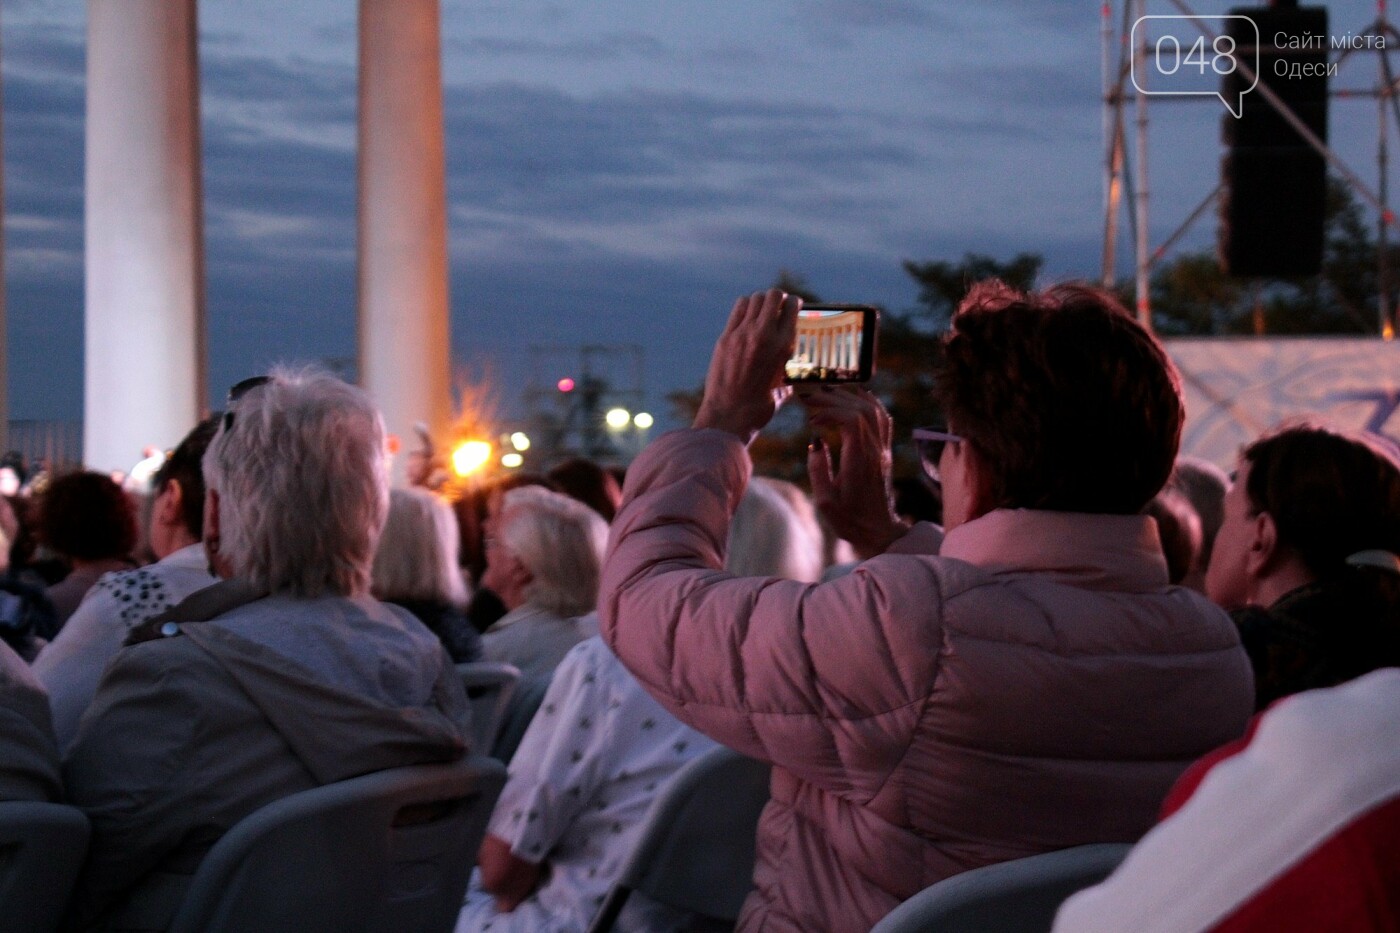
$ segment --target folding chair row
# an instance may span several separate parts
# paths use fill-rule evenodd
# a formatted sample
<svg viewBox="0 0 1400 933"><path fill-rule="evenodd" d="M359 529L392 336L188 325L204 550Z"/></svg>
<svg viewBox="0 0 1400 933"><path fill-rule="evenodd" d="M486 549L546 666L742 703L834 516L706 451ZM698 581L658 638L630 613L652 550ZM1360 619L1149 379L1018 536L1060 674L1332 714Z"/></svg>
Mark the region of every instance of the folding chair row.
<svg viewBox="0 0 1400 933"><path fill-rule="evenodd" d="M169 933L345 933L441 933L452 928L491 813L506 777L505 766L487 756L472 756L458 762L391 769L304 791L275 801L241 820L212 847L192 878ZM57 928L87 851L89 820L76 808L57 804L0 803L0 927L20 933L48 933Z"/></svg>

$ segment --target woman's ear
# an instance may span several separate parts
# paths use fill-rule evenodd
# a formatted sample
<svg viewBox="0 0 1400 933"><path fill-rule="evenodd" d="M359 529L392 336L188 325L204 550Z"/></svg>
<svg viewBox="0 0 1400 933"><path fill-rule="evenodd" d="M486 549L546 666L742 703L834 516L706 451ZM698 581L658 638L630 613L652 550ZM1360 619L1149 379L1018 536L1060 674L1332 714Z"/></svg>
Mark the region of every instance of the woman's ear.
<svg viewBox="0 0 1400 933"><path fill-rule="evenodd" d="M154 519L160 524L166 526L172 526L183 523L184 490L177 479L169 479L158 495L154 503L155 507Z"/></svg>
<svg viewBox="0 0 1400 933"><path fill-rule="evenodd" d="M1246 557L1246 569L1251 577L1256 579L1271 569L1277 562L1280 556L1277 526L1271 514L1262 510L1251 520L1251 536Z"/></svg>

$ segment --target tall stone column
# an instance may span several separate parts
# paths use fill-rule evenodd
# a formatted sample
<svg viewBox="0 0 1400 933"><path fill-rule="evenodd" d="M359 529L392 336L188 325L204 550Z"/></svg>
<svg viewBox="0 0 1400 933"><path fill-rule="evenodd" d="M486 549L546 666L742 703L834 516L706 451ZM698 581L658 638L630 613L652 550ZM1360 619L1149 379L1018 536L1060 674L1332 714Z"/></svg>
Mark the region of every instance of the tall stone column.
<svg viewBox="0 0 1400 933"><path fill-rule="evenodd" d="M89 0L85 194L86 327L85 332L84 461L95 469L130 469L147 445L173 447L196 423L206 408L205 344L196 0Z"/></svg>
<svg viewBox="0 0 1400 933"><path fill-rule="evenodd" d="M358 258L359 280L359 366L361 383L382 409L389 430L412 449L414 422L426 422L438 442L443 444L452 418L445 174L439 0L359 0L359 151ZM402 481L406 457L399 455L395 467L395 479Z"/></svg>

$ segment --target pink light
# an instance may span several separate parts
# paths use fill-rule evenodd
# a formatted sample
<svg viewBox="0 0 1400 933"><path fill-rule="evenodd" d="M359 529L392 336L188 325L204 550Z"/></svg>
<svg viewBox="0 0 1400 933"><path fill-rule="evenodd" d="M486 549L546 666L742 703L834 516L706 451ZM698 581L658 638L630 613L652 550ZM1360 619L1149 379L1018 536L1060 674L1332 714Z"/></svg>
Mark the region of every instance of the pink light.
<svg viewBox="0 0 1400 933"><path fill-rule="evenodd" d="M557 387L560 392L567 393L573 391L575 387L575 382L572 378L564 377L557 382Z"/></svg>

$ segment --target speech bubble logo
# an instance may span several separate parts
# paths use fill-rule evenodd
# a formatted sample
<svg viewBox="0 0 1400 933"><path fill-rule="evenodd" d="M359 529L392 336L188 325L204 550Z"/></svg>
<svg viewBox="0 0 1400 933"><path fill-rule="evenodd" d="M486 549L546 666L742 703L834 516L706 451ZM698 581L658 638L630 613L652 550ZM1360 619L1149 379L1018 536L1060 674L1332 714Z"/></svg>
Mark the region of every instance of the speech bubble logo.
<svg viewBox="0 0 1400 933"><path fill-rule="evenodd" d="M1134 88L1147 95L1166 96L1209 96L1218 98L1229 113L1237 119L1242 116L1244 96L1254 90L1258 85L1260 36L1257 24L1249 16L1231 15L1146 15L1135 20L1130 35L1131 76ZM1228 95L1221 88L1221 80L1239 70L1241 65L1248 67L1249 75L1243 87ZM1253 38L1243 49L1227 28L1232 20L1242 22L1235 30L1242 36Z"/></svg>

